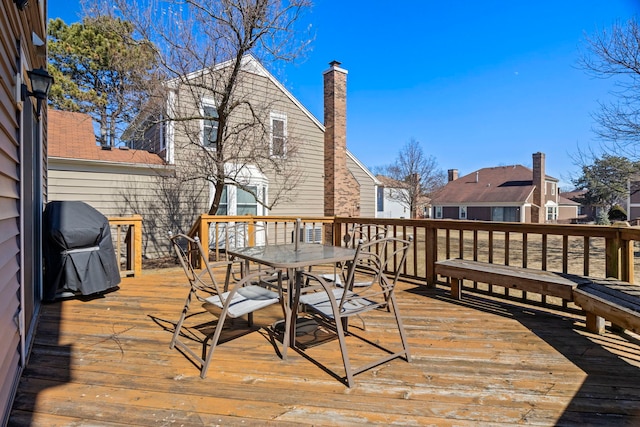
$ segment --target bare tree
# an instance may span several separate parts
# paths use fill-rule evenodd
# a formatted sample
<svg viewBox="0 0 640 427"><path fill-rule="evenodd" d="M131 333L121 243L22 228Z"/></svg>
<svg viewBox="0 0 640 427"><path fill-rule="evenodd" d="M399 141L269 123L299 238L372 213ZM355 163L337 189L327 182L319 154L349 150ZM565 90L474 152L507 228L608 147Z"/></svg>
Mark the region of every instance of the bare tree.
<svg viewBox="0 0 640 427"><path fill-rule="evenodd" d="M389 177L403 184L402 191L395 191L390 193L392 198L409 209L412 219L417 216L418 207L427 203L429 197L446 183L446 177L443 171L439 169L435 157L428 155L424 153L419 142L412 138L409 142L402 147L395 162L385 168L385 174Z"/></svg>
<svg viewBox="0 0 640 427"><path fill-rule="evenodd" d="M310 41L298 35L296 24L302 12L310 6L309 0L183 0L145 1L117 0L106 2L94 0L92 14L115 14L132 23L142 40L150 41L157 49L159 73L165 76L163 84L150 94L147 115L137 122L137 134L130 133L131 138L140 141L148 140L149 136L172 131L175 135L175 163L179 175L185 179L211 183L215 189L213 200L208 209L210 214L218 212L225 184L234 185L253 195L258 203L270 208L283 201L301 180L301 173L296 164L297 140L294 128L285 133L275 127L268 113L273 110L273 89L263 82L256 82L255 74L247 78L255 57L261 64L274 64L299 57ZM247 174L268 174L270 181L268 199L247 183Z"/></svg>
<svg viewBox="0 0 640 427"><path fill-rule="evenodd" d="M600 78L615 79L615 101L608 103L600 103L600 110L593 115L598 125L594 130L601 141L603 150L613 155L628 157L634 160L640 159L640 27L635 17L626 22L613 25L611 29L602 31L586 39L586 44L581 56L580 64L590 75Z"/></svg>

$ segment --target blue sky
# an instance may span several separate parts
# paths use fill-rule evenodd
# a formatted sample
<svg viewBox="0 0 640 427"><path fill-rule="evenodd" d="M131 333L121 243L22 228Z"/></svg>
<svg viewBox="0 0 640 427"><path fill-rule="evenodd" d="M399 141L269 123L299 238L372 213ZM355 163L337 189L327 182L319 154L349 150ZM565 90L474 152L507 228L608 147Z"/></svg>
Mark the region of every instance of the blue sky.
<svg viewBox="0 0 640 427"><path fill-rule="evenodd" d="M413 137L420 142L425 153L433 155L442 169L458 169L461 176L484 167L519 164L531 167L533 152L546 153L547 173L561 180L561 185L568 187L571 174L578 171L572 158L579 149L599 146L594 135L592 114L598 110L598 103L611 99L612 81L591 78L577 66L579 49L587 36L608 28L616 21L623 21L640 12L640 0L573 0L526 2L483 0L397 0L393 2L377 0L316 0L312 9L303 18L302 25L311 25L315 38L306 57L273 72L321 122L323 115L322 75L331 60L339 60L347 71L347 148L368 167L389 164L396 158L401 147ZM49 17L61 17L68 23L78 22L79 1L49 0Z"/></svg>

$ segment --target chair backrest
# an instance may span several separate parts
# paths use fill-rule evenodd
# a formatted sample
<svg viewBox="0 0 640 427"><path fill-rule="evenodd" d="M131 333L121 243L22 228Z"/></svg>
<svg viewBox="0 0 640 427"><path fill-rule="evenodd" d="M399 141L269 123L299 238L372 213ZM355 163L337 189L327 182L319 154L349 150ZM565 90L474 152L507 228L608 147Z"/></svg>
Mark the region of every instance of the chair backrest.
<svg viewBox="0 0 640 427"><path fill-rule="evenodd" d="M171 243L190 284L194 288L204 291L210 294L217 294L222 299L222 292L215 278L210 264L205 257L205 252L198 237L192 238L184 234L170 235ZM203 266L200 272L196 270L195 265Z"/></svg>
<svg viewBox="0 0 640 427"><path fill-rule="evenodd" d="M355 248L359 245L388 237L389 231L388 227L386 226L371 224L359 224L361 225L356 225L350 229L348 233L344 237L344 242L349 247Z"/></svg>
<svg viewBox="0 0 640 427"><path fill-rule="evenodd" d="M360 244L357 248L353 261L349 263L347 278L345 284L345 289L356 291L360 297L373 298L377 296L382 296L386 298L393 289L406 260L407 254L411 241L391 237L387 237ZM342 298L341 306L350 298L345 291ZM361 279L366 276L365 282Z"/></svg>

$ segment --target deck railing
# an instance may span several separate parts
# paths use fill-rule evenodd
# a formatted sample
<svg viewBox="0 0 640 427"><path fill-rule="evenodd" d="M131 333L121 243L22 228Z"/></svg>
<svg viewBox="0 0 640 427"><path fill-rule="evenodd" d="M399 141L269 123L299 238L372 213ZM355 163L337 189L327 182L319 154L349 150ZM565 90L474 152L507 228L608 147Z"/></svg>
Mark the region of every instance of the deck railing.
<svg viewBox="0 0 640 427"><path fill-rule="evenodd" d="M321 237L316 243L345 244L343 238L356 225L380 225L388 227L390 236L410 239L414 242L402 271L403 277L434 286L439 280L435 272L435 262L446 258L459 258L559 272L605 278L613 277L633 283L640 283L636 274L635 242L640 242L640 227L632 227L625 223L618 223L613 226L536 224L430 219L419 220L341 217L302 217L300 221L302 229L307 231L322 228ZM210 248L213 257L223 257L225 248L235 245L273 244L291 242L296 223L296 217L260 217L248 216L238 217L202 215L191 230L191 234L199 236L205 248ZM500 289L496 294L509 296L510 291ZM525 292L520 296L526 300L530 297ZM535 296L532 300L539 301L541 296ZM472 284L473 288L478 289L477 284ZM493 289L489 286L488 291L493 293ZM542 302L547 302L543 295ZM238 225L242 231L237 231Z"/></svg>
<svg viewBox="0 0 640 427"><path fill-rule="evenodd" d="M138 215L134 215L130 217L112 217L108 218L111 229L112 238L118 262L118 267L121 277L134 276L139 276L142 271L142 216Z"/></svg>
<svg viewBox="0 0 640 427"><path fill-rule="evenodd" d="M302 242L313 243L324 243L331 242L330 238L334 223L334 217L304 217L304 218L285 216L231 216L201 215L195 223L189 233L190 237L197 236L205 249L210 251L210 257L217 259L224 258L226 249L234 247L288 243L292 243L297 234Z"/></svg>

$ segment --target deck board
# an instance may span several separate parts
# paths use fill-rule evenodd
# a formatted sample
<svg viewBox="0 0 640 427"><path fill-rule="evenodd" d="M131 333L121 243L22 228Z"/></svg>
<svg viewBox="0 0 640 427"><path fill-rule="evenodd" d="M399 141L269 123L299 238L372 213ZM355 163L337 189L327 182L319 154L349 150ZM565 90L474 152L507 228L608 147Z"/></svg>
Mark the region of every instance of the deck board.
<svg viewBox="0 0 640 427"><path fill-rule="evenodd" d="M350 390L337 378L343 374L337 341L331 340L303 351L291 351L287 361L281 361L269 333L263 328L247 333L243 319L236 320L229 333L241 335L218 346L207 379L200 379L198 370L179 351L169 349L172 330L187 291L180 269L146 270L141 277L124 279L119 290L89 301L69 300L43 305L29 363L21 379L8 425L58 426L69 425L285 425L496 425L638 425L640 421L640 337L631 333L595 335L585 330L584 316L468 293L462 301L452 300L446 287L429 288L402 282L398 295L413 357L412 363L397 359L356 376L356 386ZM383 345L395 345L396 337L387 313L372 313L366 317L366 332L352 327L353 332L374 338ZM282 315L276 306L255 314L257 327L268 326ZM371 356L371 348L349 338L354 364Z"/></svg>

